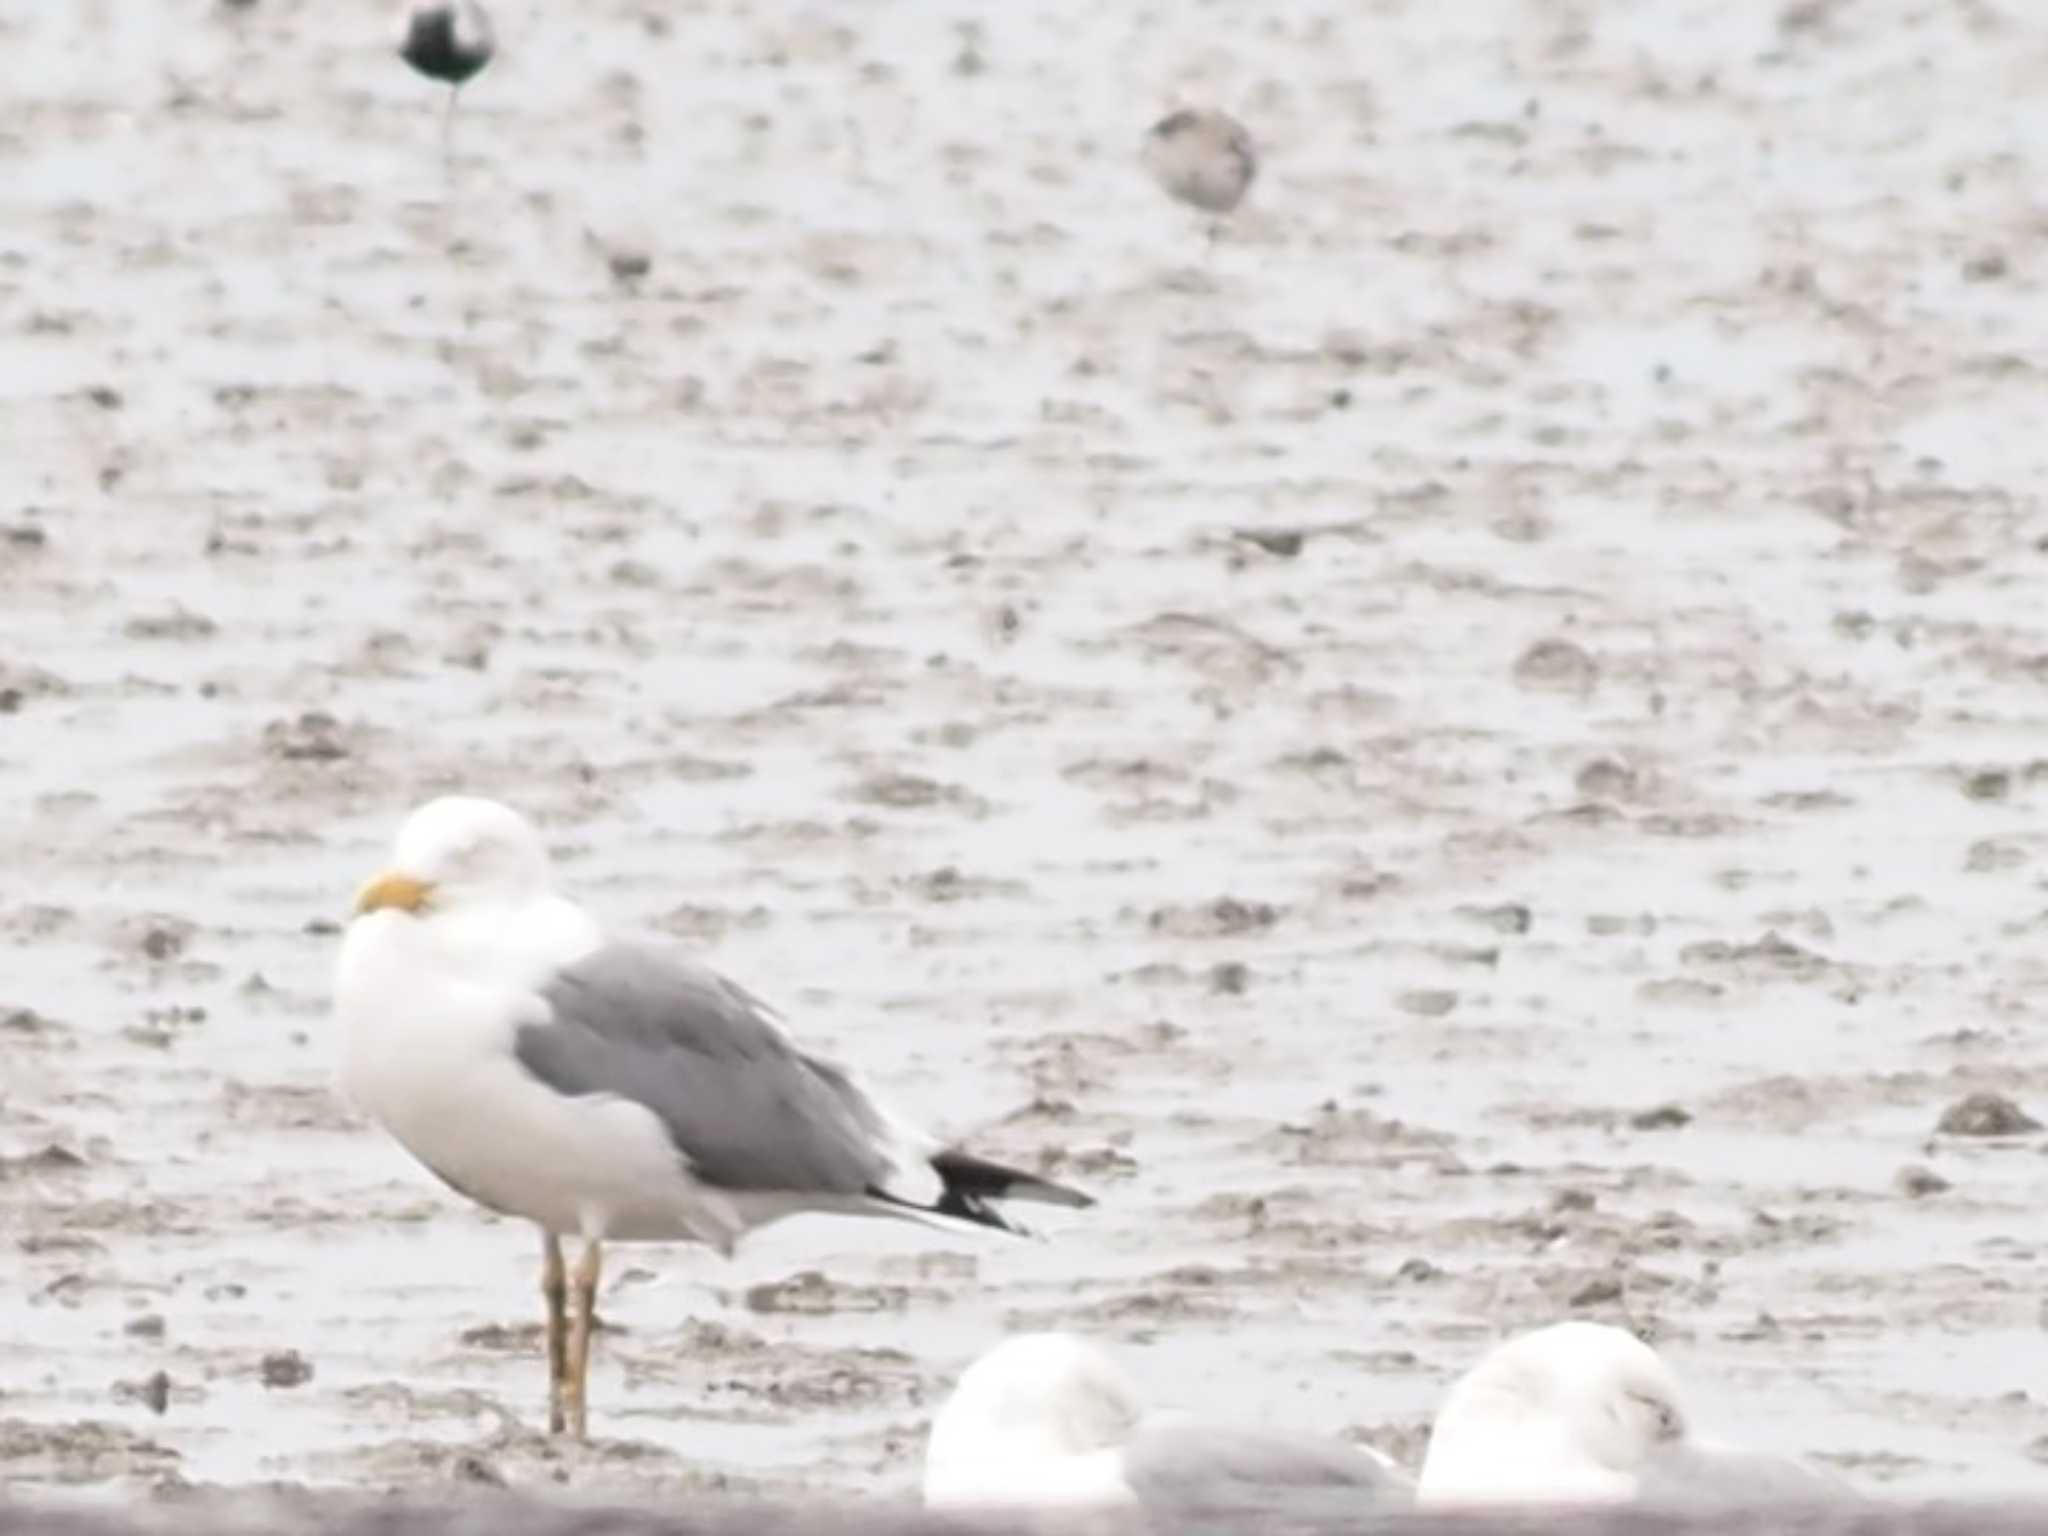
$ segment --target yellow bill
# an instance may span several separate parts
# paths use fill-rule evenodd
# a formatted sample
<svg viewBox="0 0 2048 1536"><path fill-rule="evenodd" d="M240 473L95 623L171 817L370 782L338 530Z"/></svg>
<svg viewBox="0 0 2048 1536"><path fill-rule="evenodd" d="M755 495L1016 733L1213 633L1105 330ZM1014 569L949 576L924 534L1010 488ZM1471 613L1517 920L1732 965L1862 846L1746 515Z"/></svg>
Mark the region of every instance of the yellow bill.
<svg viewBox="0 0 2048 1536"><path fill-rule="evenodd" d="M357 896L354 909L355 915L360 916L376 911L390 909L416 914L427 902L432 892L431 884L402 873L388 871L379 874L362 887Z"/></svg>

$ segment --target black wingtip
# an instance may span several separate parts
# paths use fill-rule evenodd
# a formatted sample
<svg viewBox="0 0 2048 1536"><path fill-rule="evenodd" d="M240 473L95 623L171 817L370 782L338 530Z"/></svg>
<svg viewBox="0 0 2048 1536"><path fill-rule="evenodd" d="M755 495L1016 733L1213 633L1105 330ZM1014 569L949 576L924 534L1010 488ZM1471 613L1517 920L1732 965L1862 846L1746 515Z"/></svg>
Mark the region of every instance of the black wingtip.
<svg viewBox="0 0 2048 1536"><path fill-rule="evenodd" d="M1016 1200L1084 1209L1095 1205L1094 1198L1080 1191L1030 1173L957 1150L945 1150L931 1157L931 1165L945 1183L946 1192L940 1206L956 1198L970 1205L985 1201Z"/></svg>
<svg viewBox="0 0 2048 1536"><path fill-rule="evenodd" d="M928 1205L910 1201L874 1185L865 1192L872 1200L903 1213L943 1216L1024 1237L1035 1236L1031 1229L1009 1219L996 1203L1007 1199L1088 1209L1097 1203L1093 1197L1072 1188L1014 1168L951 1149L934 1155L929 1162L944 1184L939 1197Z"/></svg>

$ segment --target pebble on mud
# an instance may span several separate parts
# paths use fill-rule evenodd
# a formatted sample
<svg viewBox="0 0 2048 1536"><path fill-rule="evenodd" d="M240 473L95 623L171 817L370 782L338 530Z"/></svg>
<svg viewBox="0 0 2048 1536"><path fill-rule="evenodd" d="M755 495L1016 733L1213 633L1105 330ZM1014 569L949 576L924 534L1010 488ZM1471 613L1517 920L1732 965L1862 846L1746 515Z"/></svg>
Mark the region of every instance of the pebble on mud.
<svg viewBox="0 0 2048 1536"><path fill-rule="evenodd" d="M1633 1129L1648 1131L1680 1128L1692 1122L1691 1113L1675 1103L1665 1103L1629 1116L1629 1124Z"/></svg>
<svg viewBox="0 0 2048 1536"><path fill-rule="evenodd" d="M1623 1298L1624 1288L1620 1279L1611 1275L1602 1275L1590 1279L1571 1295L1567 1304L1575 1310L1618 1301Z"/></svg>
<svg viewBox="0 0 2048 1536"><path fill-rule="evenodd" d="M0 1012L0 1032L29 1036L56 1033L60 1028L53 1021L30 1008L12 1007Z"/></svg>
<svg viewBox="0 0 2048 1536"><path fill-rule="evenodd" d="M1529 907L1519 903L1506 903L1494 906L1461 906L1455 909L1455 915L1502 934L1523 935L1530 931L1533 919Z"/></svg>
<svg viewBox="0 0 2048 1536"><path fill-rule="evenodd" d="M646 250L627 247L611 249L606 255L606 264L613 279L621 283L631 283L649 276L653 262L652 255Z"/></svg>
<svg viewBox="0 0 2048 1536"><path fill-rule="evenodd" d="M295 720L274 721L265 726L263 736L265 751L283 760L323 762L344 759L350 755L349 748L341 738L341 725L333 716L315 710L300 714Z"/></svg>
<svg viewBox="0 0 2048 1536"><path fill-rule="evenodd" d="M1209 972L1209 981L1212 992L1220 995L1241 996L1247 991L1250 983L1251 973L1247 965L1238 961L1228 961L1215 964Z"/></svg>
<svg viewBox="0 0 2048 1536"><path fill-rule="evenodd" d="M302 1385L313 1378L314 1370L311 1362L296 1350L286 1349L267 1353L261 1360L259 1369L260 1379L265 1387L275 1389L289 1389Z"/></svg>
<svg viewBox="0 0 2048 1536"><path fill-rule="evenodd" d="M917 809L935 806L959 796L960 791L923 776L905 773L884 773L865 779L851 790L851 798L862 803L897 809Z"/></svg>
<svg viewBox="0 0 2048 1536"><path fill-rule="evenodd" d="M86 1167L86 1160L82 1155L56 1143L50 1143L37 1152L16 1157L0 1156L0 1181L11 1177L18 1173L45 1174L74 1171Z"/></svg>
<svg viewBox="0 0 2048 1536"><path fill-rule="evenodd" d="M186 942L186 933L164 926L152 926L144 934L139 944L146 957L154 961L165 961L174 959L182 953Z"/></svg>
<svg viewBox="0 0 2048 1536"><path fill-rule="evenodd" d="M1445 1278L1445 1271L1428 1260L1418 1257L1411 1257L1400 1265L1394 1275L1397 1280L1413 1283L1427 1283Z"/></svg>
<svg viewBox="0 0 2048 1536"><path fill-rule="evenodd" d="M218 634L218 625L211 618L175 606L170 612L157 615L139 616L128 621L123 626L122 632L127 638L139 640L187 641L209 639Z"/></svg>
<svg viewBox="0 0 2048 1536"><path fill-rule="evenodd" d="M1909 1198L1918 1199L1942 1193L1952 1188L1951 1182L1922 1165L1913 1164L1902 1167L1894 1177L1894 1187L1902 1194Z"/></svg>
<svg viewBox="0 0 2048 1536"><path fill-rule="evenodd" d="M2029 1115L2010 1099L1992 1092L1977 1092L1968 1095L1950 1106L1941 1116L1936 1129L1939 1134L1976 1137L2003 1137L2021 1135L2042 1129L2041 1123Z"/></svg>
<svg viewBox="0 0 2048 1536"><path fill-rule="evenodd" d="M132 1337L154 1340L160 1340L166 1336L166 1321L162 1314L153 1312L139 1315L123 1325L123 1332Z"/></svg>
<svg viewBox="0 0 2048 1536"><path fill-rule="evenodd" d="M475 1453L462 1453L449 1464L449 1474L452 1480L464 1484L502 1489L509 1486L505 1477L489 1462Z"/></svg>
<svg viewBox="0 0 2048 1536"><path fill-rule="evenodd" d="M1433 1018L1446 1016L1455 1009L1458 1001L1457 991L1444 989L1414 989L1397 994L1395 1003L1402 1011L1421 1017Z"/></svg>
<svg viewBox="0 0 2048 1536"><path fill-rule="evenodd" d="M804 1270L784 1280L767 1282L750 1287L744 1292L745 1307L756 1313L797 1313L813 1315L868 1312L901 1311L908 1306L909 1290L901 1286L842 1285L829 1280L820 1270Z"/></svg>
<svg viewBox="0 0 2048 1536"><path fill-rule="evenodd" d="M1282 909L1269 902L1243 900L1233 896L1225 896L1208 903L1192 907L1167 906L1155 909L1148 916L1150 930L1190 938L1226 937L1270 928L1280 919Z"/></svg>
<svg viewBox="0 0 2048 1536"><path fill-rule="evenodd" d="M1254 545L1268 554L1283 558L1297 557L1305 547L1306 533L1299 528L1238 528L1233 531L1234 537Z"/></svg>
<svg viewBox="0 0 2048 1536"><path fill-rule="evenodd" d="M1638 789L1637 775L1630 766L1616 758L1603 756L1594 759L1582 766L1575 775L1574 784L1578 793L1590 799L1607 800L1624 800L1634 798Z"/></svg>
<svg viewBox="0 0 2048 1536"><path fill-rule="evenodd" d="M1598 680L1598 665L1584 649L1569 641L1553 638L1536 642L1526 650L1514 665L1513 676L1518 685L1530 690L1581 693L1590 691Z"/></svg>
<svg viewBox="0 0 2048 1536"><path fill-rule="evenodd" d="M2009 797L2012 787L2012 775L2004 769L1987 769L1970 774L1964 781L1962 788L1965 797L1979 801L2001 801Z"/></svg>

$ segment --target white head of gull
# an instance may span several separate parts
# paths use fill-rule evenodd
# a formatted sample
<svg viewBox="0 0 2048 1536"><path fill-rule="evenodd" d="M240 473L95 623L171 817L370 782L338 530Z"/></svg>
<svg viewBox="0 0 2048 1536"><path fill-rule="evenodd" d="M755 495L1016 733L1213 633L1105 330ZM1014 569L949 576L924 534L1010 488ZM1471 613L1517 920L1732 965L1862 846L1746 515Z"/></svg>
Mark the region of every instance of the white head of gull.
<svg viewBox="0 0 2048 1536"><path fill-rule="evenodd" d="M1436 1505L1566 1504L1638 1501L1688 1503L1840 1498L1848 1491L1834 1476L1794 1461L1726 1446L1692 1435L1675 1376L1654 1349L1622 1328L1570 1320L1522 1334L1494 1348L1452 1386L1435 1421L1417 1490L1417 1503Z"/></svg>
<svg viewBox="0 0 2048 1536"><path fill-rule="evenodd" d="M1134 1496L1122 1480L1119 1449L1144 1415L1136 1385L1105 1352L1077 1336L1034 1332L1005 1339L968 1366L931 1426L926 1452L923 1491L927 1505L1006 1507L1069 1503L1132 1503Z"/></svg>
<svg viewBox="0 0 2048 1536"><path fill-rule="evenodd" d="M923 1492L927 1506L960 1509L1143 1509L1149 1516L1183 1519L1278 1512L1305 1519L1341 1519L1410 1502L1411 1486L1386 1457L1347 1442L1208 1422L1182 1413L1147 1409L1130 1377L1101 1348L1068 1333L1033 1333L1006 1338L969 1365L933 1423L926 1452Z"/></svg>
<svg viewBox="0 0 2048 1536"><path fill-rule="evenodd" d="M527 819L497 802L453 795L420 806L399 829L388 868L363 886L338 956L333 1003L343 1037L342 1078L352 1099L450 1187L487 1208L533 1220L542 1230L552 1430L586 1433L586 1377L603 1240L693 1241L730 1253L746 1232L805 1210L1018 1230L999 1209L1005 1199L1084 1207L1089 1197L1043 1178L951 1148L894 1115L844 1068L799 1049L766 1003L673 947L609 939L591 914L554 890L546 850ZM572 1278L561 1250L564 1236L586 1243Z"/></svg>

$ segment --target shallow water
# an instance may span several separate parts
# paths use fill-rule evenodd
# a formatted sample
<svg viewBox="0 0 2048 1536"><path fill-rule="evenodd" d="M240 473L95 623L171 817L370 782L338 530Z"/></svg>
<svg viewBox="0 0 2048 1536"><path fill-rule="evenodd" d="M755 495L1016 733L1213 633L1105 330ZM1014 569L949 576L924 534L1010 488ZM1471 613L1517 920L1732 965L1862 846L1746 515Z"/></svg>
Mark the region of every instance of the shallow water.
<svg viewBox="0 0 2048 1536"><path fill-rule="evenodd" d="M1117 1339L1160 1399L1373 1438L1412 1460L1443 1385L1499 1332L1576 1311L1650 1330L1694 1388L1702 1422L1906 1492L2039 1490L2042 1144L1934 1137L1942 1108L1977 1087L2048 1105L2038 1032L2044 624L2033 112L2045 62L2015 10L1988 6L1428 5L1097 8L496 6L504 54L465 95L444 174L438 102L355 7L14 1L0 15L18 86L0 143L8 506L0 515L0 805L7 841L0 1222L20 1259L0 1271L0 1461L10 1483L274 1480L377 1487L482 1478L631 1493L694 1484L902 1492L945 1382L1005 1328L1067 1322ZM573 886L613 918L698 942L930 1121L1088 1184L1104 1204L1025 1245L815 1219L761 1234L733 1264L680 1248L614 1253L589 1450L543 1443L534 1238L446 1196L332 1097L324 1001L336 919L412 800L461 785L542 817ZM1137 135L1176 100L1228 105L1266 150L1252 198L1216 244L1138 175ZM264 1356L287 1349L311 1379L266 1387ZM1912 1163L1950 1186L1916 1199L1894 1181ZM781 1309L753 1291L819 1270ZM1243 532L1301 532L1291 557Z"/></svg>

